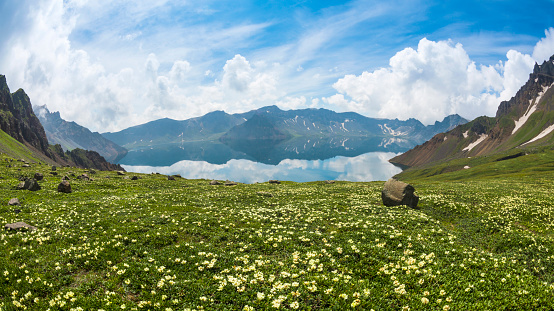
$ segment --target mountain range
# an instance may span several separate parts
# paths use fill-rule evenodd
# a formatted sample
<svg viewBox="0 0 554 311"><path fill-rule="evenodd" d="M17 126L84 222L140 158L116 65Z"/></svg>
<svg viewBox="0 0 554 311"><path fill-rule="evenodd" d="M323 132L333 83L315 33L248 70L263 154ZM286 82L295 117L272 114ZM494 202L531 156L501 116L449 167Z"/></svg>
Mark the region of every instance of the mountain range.
<svg viewBox="0 0 554 311"><path fill-rule="evenodd" d="M438 134L428 141L390 160L390 162L404 167L419 168L451 160L470 157L487 156L509 151L550 146L554 144L554 55L541 65L536 64L525 85L510 100L500 103L495 117L480 117L465 124L456 127L448 132ZM513 156L523 156L525 152L514 152Z"/></svg>
<svg viewBox="0 0 554 311"><path fill-rule="evenodd" d="M465 119L457 115L448 116L443 121L427 126L414 119L403 121L396 119L379 119L369 118L353 112L339 113L325 109L307 109L283 111L276 106L269 106L243 113L229 114L222 111L215 111L199 117L181 121L165 118L150 122L113 133L102 133L104 137L129 150L140 148L171 144L200 141L220 141L227 144L237 141L265 140L282 141L298 137L328 138L333 137L374 137L403 139L415 143L421 143L438 133L449 130L460 124L467 123Z"/></svg>

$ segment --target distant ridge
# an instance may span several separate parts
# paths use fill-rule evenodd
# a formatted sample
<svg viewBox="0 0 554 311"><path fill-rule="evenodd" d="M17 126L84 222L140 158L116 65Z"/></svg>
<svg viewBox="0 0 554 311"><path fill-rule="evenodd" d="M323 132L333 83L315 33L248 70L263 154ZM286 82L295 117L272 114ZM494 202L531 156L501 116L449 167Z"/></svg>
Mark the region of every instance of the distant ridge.
<svg viewBox="0 0 554 311"><path fill-rule="evenodd" d="M72 150L77 148L96 151L109 162L115 163L127 154L127 150L124 148L107 139L103 136L96 132L92 132L88 129L74 122L69 122L62 119L59 112L51 112L44 106L39 107L35 107L38 111L37 115L44 128L48 141L53 144L60 144L64 150Z"/></svg>
<svg viewBox="0 0 554 311"><path fill-rule="evenodd" d="M213 112L200 117L179 121L166 118L153 121L113 133L102 133L104 137L130 150L135 148L150 147L158 145L198 141L237 140L244 139L248 140L257 139L285 139L295 137L373 137L392 138L409 141L415 143L422 143L437 133L447 131L460 124L468 121L457 115L448 116L444 120L433 125L425 126L419 121L414 119L403 121L396 119L379 119L369 118L353 112L339 113L325 109L307 109L283 111L276 106L268 106L244 113L234 114L228 114L222 111Z"/></svg>
<svg viewBox="0 0 554 311"><path fill-rule="evenodd" d="M554 55L541 65L536 64L525 85L510 100L500 103L495 117L480 117L470 122L456 127L448 132L435 135L431 140L408 151L390 160L390 162L406 167L419 167L453 159L481 156L494 154L520 147L554 145Z"/></svg>

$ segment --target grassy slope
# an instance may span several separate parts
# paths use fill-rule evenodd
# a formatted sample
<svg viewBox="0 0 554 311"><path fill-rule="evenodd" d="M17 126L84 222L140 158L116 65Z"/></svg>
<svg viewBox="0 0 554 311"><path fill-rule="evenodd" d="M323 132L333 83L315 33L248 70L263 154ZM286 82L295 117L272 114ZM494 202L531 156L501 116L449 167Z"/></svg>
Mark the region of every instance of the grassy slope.
<svg viewBox="0 0 554 311"><path fill-rule="evenodd" d="M8 155L14 158L19 159L23 159L29 162L37 162L41 159L35 154L27 147L13 138L2 130L0 130L0 152Z"/></svg>
<svg viewBox="0 0 554 311"><path fill-rule="evenodd" d="M132 181L109 171L92 174L93 182L70 178L74 193L62 194L55 191L61 175L78 176L85 171L69 168L58 169L60 175L52 177L47 166L35 165L30 168L13 167L0 172L0 203L17 196L22 203L20 214L4 203L0 207L0 224L24 221L40 229L26 232L1 232L0 244L0 308L13 311L18 303L34 310L77 308L113 310L153 309L158 310L217 309L221 310L270 309L276 306L286 309L340 310L351 309L398 310L408 306L412 310L435 310L552 309L554 285L554 208L551 193L554 170L548 166L552 153L532 155L545 163L536 166L528 165L527 172L493 176L494 165L515 165L508 160L489 164L488 175L465 180L411 179L420 197L420 209L386 208L381 205L380 192L383 182L326 184L321 182L241 185L231 187L209 186L206 180L168 180L162 175L140 175L142 179ZM41 190L36 192L14 190L20 175L31 175L38 171L45 175ZM0 163L7 160L0 155Z"/></svg>

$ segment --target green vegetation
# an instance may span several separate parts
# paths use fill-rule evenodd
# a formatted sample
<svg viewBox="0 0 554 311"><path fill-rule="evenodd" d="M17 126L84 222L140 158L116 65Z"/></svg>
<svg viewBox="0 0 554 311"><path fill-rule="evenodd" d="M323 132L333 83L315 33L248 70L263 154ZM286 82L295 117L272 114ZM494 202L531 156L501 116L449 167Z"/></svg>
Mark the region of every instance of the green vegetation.
<svg viewBox="0 0 554 311"><path fill-rule="evenodd" d="M8 154L13 158L22 159L33 162L38 162L39 160L33 152L29 150L26 146L16 140L6 133L0 129L0 152Z"/></svg>
<svg viewBox="0 0 554 311"><path fill-rule="evenodd" d="M271 310L275 309L326 310L551 310L554 306L554 208L551 193L554 176L551 151L500 161L482 161L490 173L500 165L508 167L529 159L526 171L505 175L491 174L460 181L461 175L440 174L442 181L423 178L411 180L420 198L420 209L414 210L405 207L387 208L381 204L380 193L383 183L324 182L210 186L206 180L167 179L164 175L141 175L137 181L111 172L90 173L74 168L58 168L56 177L50 174L50 167L37 165L27 169L5 156L0 156L0 224L22 221L39 228L33 231L1 231L0 236L0 310ZM31 176L36 172L43 172L42 191L15 190L20 175ZM57 186L64 174L70 176L73 194L57 193ZM7 206L7 202L16 196L21 201L22 207ZM94 180L76 179L85 172ZM465 174L478 167L448 174Z"/></svg>

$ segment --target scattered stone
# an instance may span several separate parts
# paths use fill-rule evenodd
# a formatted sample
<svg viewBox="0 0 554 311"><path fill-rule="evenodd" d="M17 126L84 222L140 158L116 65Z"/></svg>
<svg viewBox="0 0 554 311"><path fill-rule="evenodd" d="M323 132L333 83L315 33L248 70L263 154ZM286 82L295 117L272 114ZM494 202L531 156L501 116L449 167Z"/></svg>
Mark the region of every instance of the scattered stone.
<svg viewBox="0 0 554 311"><path fill-rule="evenodd" d="M177 178L181 178L183 177L179 174L175 174L171 176L173 176L173 177Z"/></svg>
<svg viewBox="0 0 554 311"><path fill-rule="evenodd" d="M397 180L391 177L385 184L382 191L382 201L385 206L391 206L406 205L412 208L416 208L419 200L418 196L414 195L414 187L406 183Z"/></svg>
<svg viewBox="0 0 554 311"><path fill-rule="evenodd" d="M54 171L53 171L49 173L52 175L55 176L59 175L58 174L58 173Z"/></svg>
<svg viewBox="0 0 554 311"><path fill-rule="evenodd" d="M42 173L37 173L39 172L35 173L34 178L35 179L38 181L43 180L44 177Z"/></svg>
<svg viewBox="0 0 554 311"><path fill-rule="evenodd" d="M325 182L325 184L333 184L336 182L333 180L327 180L323 182Z"/></svg>
<svg viewBox="0 0 554 311"><path fill-rule="evenodd" d="M223 184L226 186L233 186L238 185L238 183L231 181L227 181Z"/></svg>
<svg viewBox="0 0 554 311"><path fill-rule="evenodd" d="M125 175L125 172L121 171L117 171L117 175Z"/></svg>
<svg viewBox="0 0 554 311"><path fill-rule="evenodd" d="M51 170L54 171L58 170L57 169L57 167L56 166L52 166Z"/></svg>
<svg viewBox="0 0 554 311"><path fill-rule="evenodd" d="M29 164L23 164L22 167L26 168L31 167Z"/></svg>
<svg viewBox="0 0 554 311"><path fill-rule="evenodd" d="M173 176L167 176L167 179L170 180L175 180L175 177Z"/></svg>
<svg viewBox="0 0 554 311"><path fill-rule="evenodd" d="M70 180L70 178L66 175L61 179L64 180Z"/></svg>
<svg viewBox="0 0 554 311"><path fill-rule="evenodd" d="M31 178L33 179L27 179L19 184L17 188L20 190L25 190L36 191L41 189L40 185L38 183L35 179Z"/></svg>
<svg viewBox="0 0 554 311"><path fill-rule="evenodd" d="M258 195L266 197L273 197L273 194L268 192L260 191L256 193L258 194Z"/></svg>
<svg viewBox="0 0 554 311"><path fill-rule="evenodd" d="M20 202L17 198L13 198L9 200L8 205L11 206L20 206Z"/></svg>
<svg viewBox="0 0 554 311"><path fill-rule="evenodd" d="M95 174L98 172L94 171L96 170L90 169L88 171L89 174Z"/></svg>
<svg viewBox="0 0 554 311"><path fill-rule="evenodd" d="M137 176L133 176L132 175L131 180L137 180L140 178Z"/></svg>
<svg viewBox="0 0 554 311"><path fill-rule="evenodd" d="M470 169L470 166L466 166L468 165L464 166L464 169Z"/></svg>
<svg viewBox="0 0 554 311"><path fill-rule="evenodd" d="M7 224L4 226L4 228L10 230L19 230L23 229L36 230L37 228L28 224L27 224L24 222L15 222L17 223L13 223Z"/></svg>
<svg viewBox="0 0 554 311"><path fill-rule="evenodd" d="M83 174L78 177L77 178L82 180L86 180L86 181L90 180L89 176L87 174Z"/></svg>
<svg viewBox="0 0 554 311"><path fill-rule="evenodd" d="M210 180L210 185L221 185L221 182L220 182L216 180L212 180L211 182Z"/></svg>
<svg viewBox="0 0 554 311"><path fill-rule="evenodd" d="M71 193L72 191L69 181L65 180L62 180L58 186L58 192L67 193Z"/></svg>
<svg viewBox="0 0 554 311"><path fill-rule="evenodd" d="M277 180L269 180L269 184L281 184L281 182Z"/></svg>
<svg viewBox="0 0 554 311"><path fill-rule="evenodd" d="M14 213L18 214L22 211L20 209L14 209Z"/></svg>

